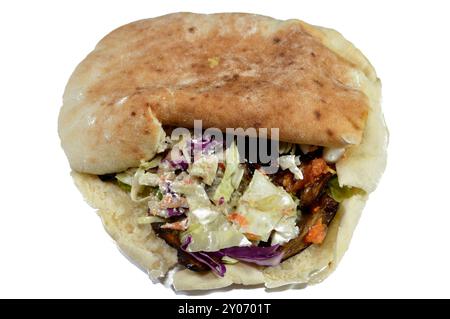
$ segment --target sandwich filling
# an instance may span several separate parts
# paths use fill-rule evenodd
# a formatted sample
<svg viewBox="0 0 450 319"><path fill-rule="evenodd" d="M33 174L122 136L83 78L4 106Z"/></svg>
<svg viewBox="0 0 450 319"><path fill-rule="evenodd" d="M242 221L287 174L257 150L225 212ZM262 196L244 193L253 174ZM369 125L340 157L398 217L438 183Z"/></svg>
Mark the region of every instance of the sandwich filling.
<svg viewBox="0 0 450 319"><path fill-rule="evenodd" d="M193 271L213 271L219 276L224 276L227 264L242 262L265 266L273 266L301 252L311 245L321 245L327 234L327 229L339 208L339 202L363 190L339 185L334 163L344 156L345 149L331 149L317 146L280 143L278 151L276 173L267 174L264 163L250 161L246 155L240 153L235 141L228 143L220 142L209 136L196 137L193 132L176 137L166 137L155 157L123 172L99 176L103 181L115 183L130 195L132 200L149 204L147 214L138 217L138 225L150 224L155 233L178 252L178 263Z"/></svg>

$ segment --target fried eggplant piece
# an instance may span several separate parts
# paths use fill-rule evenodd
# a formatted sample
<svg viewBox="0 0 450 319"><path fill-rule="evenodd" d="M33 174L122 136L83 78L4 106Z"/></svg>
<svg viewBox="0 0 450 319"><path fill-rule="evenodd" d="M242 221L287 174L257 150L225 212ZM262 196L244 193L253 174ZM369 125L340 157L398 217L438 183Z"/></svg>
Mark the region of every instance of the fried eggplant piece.
<svg viewBox="0 0 450 319"><path fill-rule="evenodd" d="M298 224L300 231L299 236L298 236L282 246L283 256L283 261L299 253L314 243L318 244L322 242L326 235L327 228L334 217L340 204L325 193L317 202L316 204L312 205L308 212L304 213Z"/></svg>
<svg viewBox="0 0 450 319"><path fill-rule="evenodd" d="M209 271L210 269L208 266L203 263L202 263L195 258L190 254L180 249L178 249L177 254L178 259L178 263L186 267L187 269L198 272Z"/></svg>
<svg viewBox="0 0 450 319"><path fill-rule="evenodd" d="M170 246L177 249L180 249L181 243L179 234L180 232L176 230L164 228L160 227L166 223L164 222L156 222L151 224L153 230L157 236L161 238Z"/></svg>
<svg viewBox="0 0 450 319"><path fill-rule="evenodd" d="M181 249L180 231L166 228L162 228L160 227L166 223L164 222L156 222L151 224L153 230L157 236L161 238L169 245L177 250L178 263L193 271L207 271L211 269L208 266L202 263L195 258L190 254Z"/></svg>
<svg viewBox="0 0 450 319"><path fill-rule="evenodd" d="M301 209L306 208L304 207L309 207L321 197L325 190L328 182L333 175L331 173L327 173L321 175L311 183L307 184L304 188L297 193L297 195L300 200L300 205Z"/></svg>

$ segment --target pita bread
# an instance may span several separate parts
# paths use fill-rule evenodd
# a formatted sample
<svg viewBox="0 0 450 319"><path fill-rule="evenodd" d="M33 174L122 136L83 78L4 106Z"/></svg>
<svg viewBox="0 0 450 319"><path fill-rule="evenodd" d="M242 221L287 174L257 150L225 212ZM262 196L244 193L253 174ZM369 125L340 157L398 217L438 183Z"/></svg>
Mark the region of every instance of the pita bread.
<svg viewBox="0 0 450 319"><path fill-rule="evenodd" d="M201 290L222 288L233 284L254 285L263 284L269 288L301 283L314 284L326 278L336 267L349 245L352 234L369 194L374 190L385 168L388 134L380 108L381 86L374 69L360 51L335 31L310 25L296 20L280 21L261 16L241 14L198 15L182 13L136 22L118 29L106 37L95 50L77 69L68 84L60 117L60 133L63 145L74 170L72 174L76 184L88 202L98 210L107 231L117 242L122 251L147 270L152 279L162 278L176 263L176 251L154 235L150 227L135 224L137 217L146 214L146 208L133 202L118 186L102 182L95 174L117 171L121 168L138 165L140 157L136 153L124 155L123 151L135 142L140 151L148 155L156 151L155 143L163 136L158 119L164 124L188 125L182 118L191 110L195 114L197 106L204 112L218 112L217 107L225 107L220 101L225 101L230 109L223 114L243 112L244 103L228 94L231 87L226 84L215 94L208 83L218 76L208 74L194 81L195 85L188 81L184 68L173 67L162 76L168 85L161 91L163 79L154 82L155 77L133 67L133 71L120 87L119 82L109 83L105 80L119 75L114 68L118 66L115 53L130 54L121 57L126 65L129 59L149 52L145 39L156 30L171 30L186 41L191 40L193 46L204 44L212 29L217 36L238 34L242 38L256 36L261 42L265 38L273 40L275 34L289 34L298 31L304 37L311 37L309 45L320 45L321 53L331 57L318 66L311 64L312 71L301 78L311 79L310 75L320 74L331 81L341 75L347 89L339 92L340 99L349 101L344 111L336 104L329 108L322 105L324 127L308 114L318 106L316 98L323 96L331 101L334 93L302 86L303 93L296 97L300 100L310 93L310 99L295 102L298 113L287 116L278 109L274 112L276 82L263 86L271 97L266 100L261 96L258 85L250 80L258 93L252 95L255 105L267 103L271 108L260 107L262 113L279 121L281 132L288 129L284 140L319 145L341 145L344 138L353 144L336 166L340 184L362 188L367 192L366 196L357 195L341 203L338 213L332 222L324 244L311 246L301 253L274 267L255 267L242 263L227 266L227 273L223 279L211 274L202 275L186 270L177 271L172 279L176 290ZM121 114L103 112L102 103L110 103L123 96L129 97L120 107L143 112L152 127L149 137L153 144L136 140L144 126L137 123L135 127ZM111 131L103 133L104 126L99 124L86 125L91 115L105 124L107 114L112 118L108 124ZM154 99L169 101L158 106L143 107L142 102ZM200 98L194 103L188 103L189 97L201 95L203 87L211 98ZM220 56L225 46L217 46L213 54L207 52L205 56ZM260 60L261 64L271 63L268 50L261 53L265 58ZM307 126L287 125L299 121L303 113ZM143 93L132 95L138 84L145 84ZM78 142L75 133L79 128L88 128L92 131L82 131ZM122 139L116 143L106 139L106 135ZM334 129L332 137L326 133L326 125ZM242 126L253 124L243 115ZM94 137L99 149L87 143ZM87 92L78 101L75 92ZM175 65L182 54L173 55ZM132 126L131 132L127 134L125 128ZM116 64L106 59L109 54ZM297 46L293 39L288 46ZM208 116L207 123L215 124ZM303 56L294 62L300 64ZM175 115L183 109L183 115ZM295 81L293 74L289 81ZM357 130L351 123L357 123ZM270 122L260 122L266 126ZM189 31L192 26L196 32Z"/></svg>
<svg viewBox="0 0 450 319"><path fill-rule="evenodd" d="M360 144L369 107L369 100L360 87L361 78L368 77L374 80L375 75L366 59L349 42L337 40L340 35L324 28L316 28L298 20L279 21L268 17L248 14L221 14L205 15L186 13L177 13L156 18L138 21L124 26L107 35L75 70L67 85L59 120L59 132L63 146L72 168L77 171L94 174L114 173L139 164L139 160L152 157L164 133L160 124L191 128L195 120L202 119L204 127L227 128L279 128L280 140L296 143L337 147Z"/></svg>

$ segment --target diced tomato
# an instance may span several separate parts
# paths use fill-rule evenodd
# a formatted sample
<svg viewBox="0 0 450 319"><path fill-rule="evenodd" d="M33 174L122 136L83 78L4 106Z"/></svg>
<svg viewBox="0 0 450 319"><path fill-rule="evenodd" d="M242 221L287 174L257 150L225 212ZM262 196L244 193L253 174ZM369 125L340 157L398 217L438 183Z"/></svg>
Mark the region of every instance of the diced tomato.
<svg viewBox="0 0 450 319"><path fill-rule="evenodd" d="M305 166L303 173L304 175L304 179L305 183L309 183L315 180L319 176L328 172L328 166L324 159L322 158L317 158L313 160L309 163L309 164Z"/></svg>
<svg viewBox="0 0 450 319"><path fill-rule="evenodd" d="M315 181L319 177L323 174L325 174L330 171L330 169L325 161L321 158L316 158L309 163L301 167L303 172L303 179L299 180L296 180L291 172L284 172L281 178L281 184L287 192L294 193L302 189L307 185ZM280 181L278 178L278 184Z"/></svg>
<svg viewBox="0 0 450 319"><path fill-rule="evenodd" d="M307 234L304 239L305 243L320 244L322 243L325 238L327 230L327 226L323 224L322 223L322 219L320 218L317 223L310 228Z"/></svg>

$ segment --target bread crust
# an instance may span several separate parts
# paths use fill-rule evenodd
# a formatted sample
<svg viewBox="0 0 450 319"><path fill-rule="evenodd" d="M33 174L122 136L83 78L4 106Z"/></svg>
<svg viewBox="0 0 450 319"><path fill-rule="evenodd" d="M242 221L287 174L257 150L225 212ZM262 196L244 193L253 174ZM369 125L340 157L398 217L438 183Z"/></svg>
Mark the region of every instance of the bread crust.
<svg viewBox="0 0 450 319"><path fill-rule="evenodd" d="M62 145L74 170L94 174L112 173L137 165L139 161L153 156L163 135L161 125L192 127L195 120L202 119L203 127L228 128L278 128L281 140L296 143L339 147L360 144L369 108L369 101L360 84L361 77L366 77L372 68L349 42L328 41L327 29L317 28L298 20L282 21L259 15L232 13L206 15L189 13L177 13L160 17L133 22L108 34L78 66L67 84L59 120L59 129Z"/></svg>

